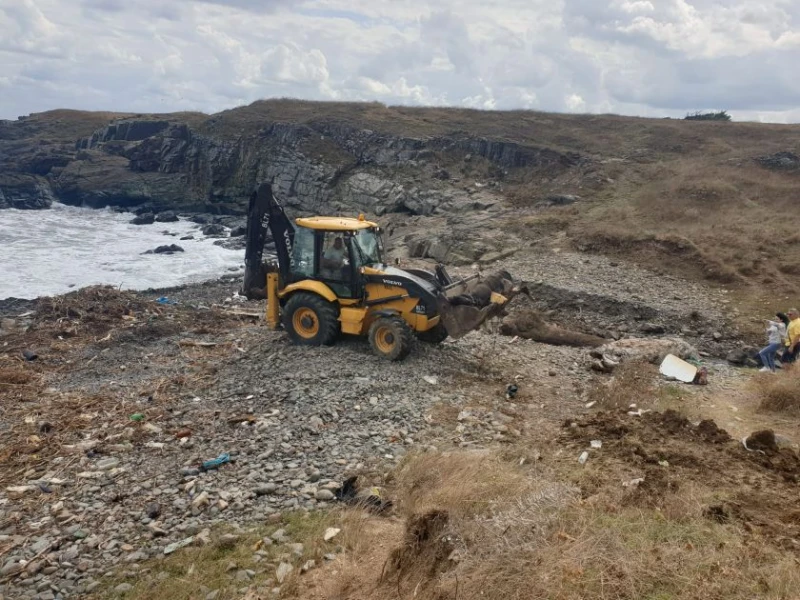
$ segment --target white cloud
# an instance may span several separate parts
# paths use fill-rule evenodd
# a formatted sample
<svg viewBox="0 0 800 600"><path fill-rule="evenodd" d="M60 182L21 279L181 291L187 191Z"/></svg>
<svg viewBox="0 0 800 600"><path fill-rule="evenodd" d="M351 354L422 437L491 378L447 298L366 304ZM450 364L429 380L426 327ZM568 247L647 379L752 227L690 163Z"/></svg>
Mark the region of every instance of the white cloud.
<svg viewBox="0 0 800 600"><path fill-rule="evenodd" d="M443 0L221 0L0 0L0 119L58 107L144 111L200 110L213 112L265 97L285 96L315 99L376 100L398 104L456 105L483 108L521 108L581 112L615 112L653 116L681 116L690 110L729 109L736 118L784 122L800 120L800 79L794 77L800 41L800 2L789 0Z"/></svg>

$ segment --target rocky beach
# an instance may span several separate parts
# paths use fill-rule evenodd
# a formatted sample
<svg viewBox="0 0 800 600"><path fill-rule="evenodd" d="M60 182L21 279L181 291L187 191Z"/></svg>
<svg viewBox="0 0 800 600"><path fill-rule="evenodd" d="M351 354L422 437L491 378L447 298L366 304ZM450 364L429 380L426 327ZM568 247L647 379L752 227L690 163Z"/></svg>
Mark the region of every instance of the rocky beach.
<svg viewBox="0 0 800 600"><path fill-rule="evenodd" d="M507 598L523 573L544 596L654 598L664 580L674 582L674 597L703 597L704 590L780 597L795 584L800 540L795 508L800 462L794 396L778 385L795 377L791 370L770 378L754 371L761 332L754 317L792 299L791 270L783 263L762 268L724 253L757 235L740 222L736 242L702 225L706 212L670 221L643 194L663 191L654 170L687 168L675 145L698 132L691 123L647 122L652 134L633 145L604 146L593 134L642 125L526 112L516 115L274 101L213 115L116 115L57 111L0 123L0 219L20 250L2 255L4 273L0 320L0 595L4 600L345 598L408 597L477 597L488 588ZM501 316L461 339L433 345L418 341L407 360L390 364L373 355L366 340L345 336L333 347L300 347L264 325L264 304L240 296L246 200L259 181L271 181L291 215L365 213L381 223L391 264L429 268L442 261L457 275L505 268L528 287ZM60 254L63 265L49 283L50 257L10 221L22 209L57 228L60 213L83 220L70 226L88 254ZM725 158L740 178L769 176L777 191L795 172L755 161L787 143L793 131L775 127L770 143ZM680 384L657 371L667 353L708 369L708 385ZM671 211L687 200L714 202L716 187L684 173L680 190L669 193ZM748 125L705 133L711 141L752 132ZM113 240L104 271L80 276ZM721 222L735 218L721 209L713 217ZM57 286L35 294L37 281ZM106 279L122 274L136 285Z"/></svg>

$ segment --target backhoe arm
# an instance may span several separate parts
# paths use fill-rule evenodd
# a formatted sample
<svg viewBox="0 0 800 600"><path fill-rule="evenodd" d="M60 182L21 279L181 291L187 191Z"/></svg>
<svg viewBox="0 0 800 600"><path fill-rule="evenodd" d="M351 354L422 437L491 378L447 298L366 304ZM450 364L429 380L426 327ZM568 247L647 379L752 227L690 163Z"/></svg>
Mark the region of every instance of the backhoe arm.
<svg viewBox="0 0 800 600"><path fill-rule="evenodd" d="M270 183L262 183L252 194L249 201L245 258L245 269L242 293L251 299L265 297L266 268L263 262L263 255L268 229L275 246L279 270L284 282L288 279L292 264L292 248L294 241L294 228L282 207L275 198Z"/></svg>

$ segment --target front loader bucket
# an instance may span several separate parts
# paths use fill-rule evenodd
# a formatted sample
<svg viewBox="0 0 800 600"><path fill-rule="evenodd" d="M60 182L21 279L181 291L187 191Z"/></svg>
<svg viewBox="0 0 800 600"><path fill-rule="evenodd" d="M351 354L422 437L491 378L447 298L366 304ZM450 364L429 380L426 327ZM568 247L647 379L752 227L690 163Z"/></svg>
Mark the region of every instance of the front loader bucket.
<svg viewBox="0 0 800 600"><path fill-rule="evenodd" d="M506 297L500 296L503 302L491 303L483 308L467 305L453 305L445 299L441 300L439 304L439 314L442 322L449 336L454 339L458 339L481 326L484 322L500 313L507 302Z"/></svg>

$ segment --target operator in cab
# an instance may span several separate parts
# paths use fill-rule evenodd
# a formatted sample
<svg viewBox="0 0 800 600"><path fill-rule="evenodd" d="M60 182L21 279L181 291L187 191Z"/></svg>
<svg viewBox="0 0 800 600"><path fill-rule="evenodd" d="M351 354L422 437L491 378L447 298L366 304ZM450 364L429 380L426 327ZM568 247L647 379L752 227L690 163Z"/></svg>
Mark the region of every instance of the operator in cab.
<svg viewBox="0 0 800 600"><path fill-rule="evenodd" d="M336 237L333 244L324 253L322 259L322 265L324 276L333 279L338 280L343 278L343 269L345 265L345 258L347 255L347 250L341 237Z"/></svg>

